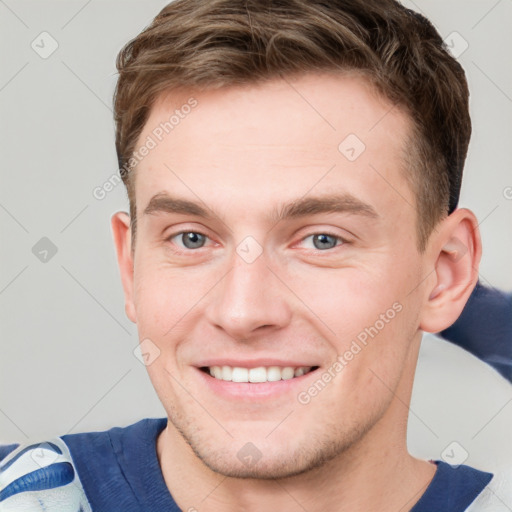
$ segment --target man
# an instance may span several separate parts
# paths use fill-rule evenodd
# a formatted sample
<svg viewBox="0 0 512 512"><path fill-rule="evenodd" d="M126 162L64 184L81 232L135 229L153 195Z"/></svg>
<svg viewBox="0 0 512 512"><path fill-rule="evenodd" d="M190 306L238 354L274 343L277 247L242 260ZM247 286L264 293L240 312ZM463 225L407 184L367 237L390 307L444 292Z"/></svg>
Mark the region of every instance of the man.
<svg viewBox="0 0 512 512"><path fill-rule="evenodd" d="M428 21L391 0L244 2L236 0L179 0L165 7L151 25L121 51L117 62L120 75L115 96L116 148L130 203L130 216L120 211L111 218L128 317L136 323L149 375L168 416L105 432L66 435L43 444L11 450L2 463L0 503L7 509L156 511L165 510L236 511L296 510L379 511L483 510L480 496L494 475L473 468L414 458L406 450L408 408L422 332L439 332L451 326L460 315L477 281L481 247L477 221L472 211L457 208L462 171L470 135L467 85L462 68L446 51L438 34Z"/></svg>

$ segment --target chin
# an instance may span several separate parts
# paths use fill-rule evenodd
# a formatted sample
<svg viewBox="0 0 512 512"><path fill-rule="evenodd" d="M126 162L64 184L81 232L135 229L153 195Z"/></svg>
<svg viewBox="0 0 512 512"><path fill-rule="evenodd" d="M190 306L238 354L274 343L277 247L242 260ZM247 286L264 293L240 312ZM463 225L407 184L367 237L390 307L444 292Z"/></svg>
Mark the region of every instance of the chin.
<svg viewBox="0 0 512 512"><path fill-rule="evenodd" d="M274 423L269 426L267 422L236 421L215 423L202 416L202 421L198 421L198 416L191 413L184 413L182 408L178 409L167 408L169 421L174 426L176 439L186 443L195 456L210 470L226 477L245 479L284 479L317 470L342 457L361 442L381 417L385 407L373 408L371 413L363 417L351 417L349 421L343 414L334 414L329 418L317 417L316 421L308 421L308 417L299 420L291 415L290 419L282 424ZM226 423L227 429L219 428Z"/></svg>
<svg viewBox="0 0 512 512"><path fill-rule="evenodd" d="M215 454L209 453L206 456L200 453L196 453L196 456L212 471L226 477L245 479L273 480L286 478L306 473L321 464L315 464L301 457L291 454L286 455L282 454L271 457L266 457L257 453L250 459L248 455L242 456L235 452L230 455L225 452ZM255 446L253 449L256 452Z"/></svg>
<svg viewBox="0 0 512 512"><path fill-rule="evenodd" d="M307 473L320 468L343 454L347 450L358 440L360 432L353 432L349 435L331 438L324 432L322 436L313 436L304 434L303 439L297 438L293 439L289 436L287 441L272 441L260 437L258 441L245 443L234 439L224 443L185 438L186 442L190 446L197 457L204 465L217 474L232 478L270 480L283 479ZM224 445L219 449L220 444Z"/></svg>

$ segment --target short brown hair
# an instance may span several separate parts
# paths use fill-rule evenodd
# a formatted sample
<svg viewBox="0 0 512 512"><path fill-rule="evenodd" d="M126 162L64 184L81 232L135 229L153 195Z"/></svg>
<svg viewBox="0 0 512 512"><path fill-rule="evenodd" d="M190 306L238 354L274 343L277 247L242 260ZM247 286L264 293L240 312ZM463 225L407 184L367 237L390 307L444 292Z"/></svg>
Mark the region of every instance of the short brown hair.
<svg viewBox="0 0 512 512"><path fill-rule="evenodd" d="M392 0L175 0L162 9L149 26L123 47L117 58L118 80L114 97L114 112L116 127L116 148L120 172L128 192L133 237L135 237L136 211L133 174L129 163L152 106L161 93L184 88L204 90L242 84L250 84L274 78L318 71L360 71L393 104L406 111L413 123L404 158L405 174L416 196L418 247L421 252L437 222L457 208L463 168L471 133L468 86L462 67L449 53L438 32L426 18Z"/></svg>

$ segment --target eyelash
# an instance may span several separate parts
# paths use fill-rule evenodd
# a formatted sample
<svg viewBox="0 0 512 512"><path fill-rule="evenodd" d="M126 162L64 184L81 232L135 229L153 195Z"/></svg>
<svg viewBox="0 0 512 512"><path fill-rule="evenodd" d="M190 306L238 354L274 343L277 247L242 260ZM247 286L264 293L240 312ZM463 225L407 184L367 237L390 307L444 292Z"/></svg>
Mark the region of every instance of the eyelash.
<svg viewBox="0 0 512 512"><path fill-rule="evenodd" d="M319 232L314 232L301 238L300 242L303 242L307 239L316 235L326 235L336 239L337 241L342 242L327 250L311 249L318 253L332 252L333 250L342 246L350 243L349 241L337 234L327 231L317 231ZM164 240L170 243L173 238L186 233L191 233L198 234L208 239L209 239L208 235L200 231L194 230L184 230L171 234ZM182 253L188 253L197 251L205 247L201 247L196 249L181 248L181 246L177 252Z"/></svg>

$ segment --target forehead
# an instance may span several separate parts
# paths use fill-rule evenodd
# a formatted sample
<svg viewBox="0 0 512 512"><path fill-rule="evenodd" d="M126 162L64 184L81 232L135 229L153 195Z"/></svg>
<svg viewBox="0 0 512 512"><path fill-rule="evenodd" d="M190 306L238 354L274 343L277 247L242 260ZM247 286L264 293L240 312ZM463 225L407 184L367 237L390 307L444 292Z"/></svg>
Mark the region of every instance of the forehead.
<svg viewBox="0 0 512 512"><path fill-rule="evenodd" d="M166 190L174 195L176 191L187 197L202 195L218 201L228 198L231 205L237 202L261 206L263 199L277 205L281 200L298 198L314 188L316 192L347 192L375 205L376 209L396 206L401 199L413 204L411 193L402 175L404 143L409 132L410 121L402 111L380 96L364 78L356 75L311 74L295 78L270 80L261 84L231 87L208 91L173 91L158 97L136 145L138 149L152 140L152 148L136 167L136 200L143 208L154 194Z"/></svg>

